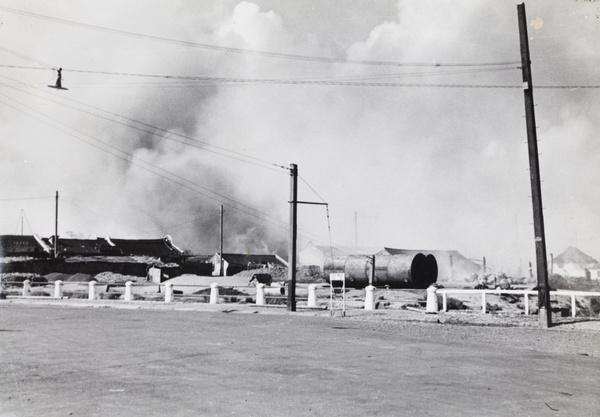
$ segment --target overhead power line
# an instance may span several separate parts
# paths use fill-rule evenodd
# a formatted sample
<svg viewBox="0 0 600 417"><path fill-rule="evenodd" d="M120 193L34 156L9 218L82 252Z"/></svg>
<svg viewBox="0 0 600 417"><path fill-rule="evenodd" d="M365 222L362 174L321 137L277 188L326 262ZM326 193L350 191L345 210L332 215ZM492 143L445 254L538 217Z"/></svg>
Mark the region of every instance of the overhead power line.
<svg viewBox="0 0 600 417"><path fill-rule="evenodd" d="M240 212L260 220L261 224L283 230L287 230L288 224L270 215L231 198L215 192L203 186L186 179L146 161L118 148L64 124L35 110L11 97L1 94L6 99L12 101L22 108L17 107L1 100L0 102L15 110L23 113L41 122L58 130L75 139L83 142L91 146L158 176L181 187L219 202ZM312 233L300 231L301 234L307 237L311 235L313 239L324 240L324 238ZM12 199L0 199L0 201L23 200L28 198L14 198ZM30 198L28 199L54 199L54 196ZM187 223L191 223L202 218L198 218ZM38 113L39 117L30 113ZM75 132L69 132L66 128ZM214 196L206 193L206 192L216 195Z"/></svg>
<svg viewBox="0 0 600 417"><path fill-rule="evenodd" d="M0 201L17 201L32 200L51 199L55 198L55 196L47 196L43 197L32 197L12 198L0 198Z"/></svg>
<svg viewBox="0 0 600 417"><path fill-rule="evenodd" d="M288 170L288 167L258 158L236 151L219 146L185 135L165 129L112 112L71 99L64 97L60 97L64 100L75 103L132 123L128 123L118 120L55 100L49 98L48 100L62 106L105 120L131 128L150 135L155 136L199 149L263 168L275 168ZM13 81L27 87L45 91L44 90L5 76L0 75L0 77ZM33 92L6 85L7 86L25 94L36 95ZM162 133L165 135L161 136L157 133Z"/></svg>
<svg viewBox="0 0 600 417"><path fill-rule="evenodd" d="M355 87L423 88L454 88L477 89L523 89L522 85L496 84L426 83L384 82L365 81L369 79L380 78L423 76L435 76L453 74L466 75L472 71L465 71L437 72L402 74L378 74L350 77L332 77L293 79L279 78L246 78L198 76L165 75L113 72L71 69L65 69L65 71L83 73L120 76L163 79L168 81L157 83L134 83L126 85L135 86L147 85L154 87L158 86L175 87L201 87L219 85L303 85L330 86ZM582 89L600 89L600 85L537 85L536 89L567 89L571 90ZM520 70L520 66L507 68L485 69L474 70L475 72L509 70ZM17 66L0 64L1 67L36 69L45 69L47 68Z"/></svg>
<svg viewBox="0 0 600 417"><path fill-rule="evenodd" d="M280 227L285 223L265 213L251 207L234 199L218 193L198 184L177 175L156 165L139 158L126 151L118 148L78 130L68 126L29 107L6 95L0 94L3 97L16 103L20 106L29 110L24 110L0 100L0 102L39 121L60 131L75 139L83 142L97 149L110 154L129 163L154 174L181 187L202 195L207 197L260 220L274 225ZM29 112L38 113L41 117L35 116ZM69 132L64 128L67 128L75 133ZM83 139L83 136L88 139Z"/></svg>
<svg viewBox="0 0 600 417"><path fill-rule="evenodd" d="M321 77L313 77L278 79L250 79L244 78L189 75L157 74L150 74L106 71L90 70L70 68L64 67L63 70L73 73L83 73L104 75L133 77L150 78L157 78L171 80L197 82L206 82L238 80L246 80L253 82L257 80L264 81L308 82L329 81L350 81L386 78L420 77L425 76L454 75L462 75L485 72L519 70L522 68L516 66L508 67L480 68L454 69L438 69L434 71L425 72L370 74L347 76ZM8 65L0 64L0 67L20 68L40 70L45 70L48 68Z"/></svg>
<svg viewBox="0 0 600 417"><path fill-rule="evenodd" d="M43 69L52 69L57 68L45 62L28 56L19 52L4 47L0 47L0 51L2 51L18 57L25 60L36 63L45 68L42 68ZM41 68L36 67L29 67L29 69L39 69ZM25 68L27 67L22 67Z"/></svg>
<svg viewBox="0 0 600 417"><path fill-rule="evenodd" d="M437 63L415 62L382 61L376 60L355 60L304 55L252 50L240 48L227 47L173 39L151 35L143 34L73 21L16 9L0 6L0 10L10 13L26 16L34 18L72 26L131 37L202 49L231 53L260 56L275 58L327 63L336 63L366 65L411 67L476 67L507 65L514 65L519 63L518 61L508 62L459 63Z"/></svg>

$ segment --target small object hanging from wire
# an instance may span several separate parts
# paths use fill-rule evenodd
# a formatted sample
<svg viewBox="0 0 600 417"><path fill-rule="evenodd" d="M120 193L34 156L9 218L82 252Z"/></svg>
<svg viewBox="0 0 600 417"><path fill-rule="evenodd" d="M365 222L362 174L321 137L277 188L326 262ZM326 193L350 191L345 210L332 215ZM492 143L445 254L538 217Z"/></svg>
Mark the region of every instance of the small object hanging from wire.
<svg viewBox="0 0 600 417"><path fill-rule="evenodd" d="M64 90L69 90L66 88L62 87L62 68L57 69L58 75L55 85L48 85L48 87Z"/></svg>

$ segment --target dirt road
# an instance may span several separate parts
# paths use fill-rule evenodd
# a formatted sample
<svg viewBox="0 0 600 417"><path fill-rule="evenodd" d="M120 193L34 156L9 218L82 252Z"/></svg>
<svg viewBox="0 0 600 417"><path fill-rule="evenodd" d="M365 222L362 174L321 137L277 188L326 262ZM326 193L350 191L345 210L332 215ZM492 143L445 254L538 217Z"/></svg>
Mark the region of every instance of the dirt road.
<svg viewBox="0 0 600 417"><path fill-rule="evenodd" d="M422 416L600 416L600 364L599 333L528 328L461 326L431 322L400 321L396 324L371 317L344 317L244 308L220 307L211 311L169 311L152 309L74 308L56 306L0 303L0 416L42 416ZM543 349L554 340L561 348Z"/></svg>

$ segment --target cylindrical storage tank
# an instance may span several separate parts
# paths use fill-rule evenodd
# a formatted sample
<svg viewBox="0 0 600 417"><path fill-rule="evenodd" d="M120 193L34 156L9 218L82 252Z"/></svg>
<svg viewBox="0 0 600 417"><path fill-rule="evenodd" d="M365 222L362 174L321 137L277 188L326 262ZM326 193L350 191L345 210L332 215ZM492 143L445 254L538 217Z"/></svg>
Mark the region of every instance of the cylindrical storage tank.
<svg viewBox="0 0 600 417"><path fill-rule="evenodd" d="M344 273L345 264L346 262L347 256L341 256L333 258L329 257L325 260L324 265L324 276L328 282L329 280L329 273Z"/></svg>
<svg viewBox="0 0 600 417"><path fill-rule="evenodd" d="M393 288L410 288L413 286L412 279L412 265L414 261L414 257L411 255L391 255L389 258L387 270L387 275L385 281L378 282L377 285L382 286L386 285ZM375 262L378 263L378 257Z"/></svg>
<svg viewBox="0 0 600 417"><path fill-rule="evenodd" d="M438 275L438 265L435 256L431 254L426 256L426 270L427 268L426 275L427 283L426 288L435 283L436 283Z"/></svg>
<svg viewBox="0 0 600 417"><path fill-rule="evenodd" d="M364 255L352 255L347 257L344 270L345 274L346 286L356 288L362 288L369 285L372 273L372 257Z"/></svg>
<svg viewBox="0 0 600 417"><path fill-rule="evenodd" d="M376 286L385 286L388 279L388 269L390 261L393 258L390 256L375 256L375 278L371 285Z"/></svg>
<svg viewBox="0 0 600 417"><path fill-rule="evenodd" d="M438 268L435 256L419 253L415 255L375 255L375 275L372 284L377 287L406 288L412 288L425 289L437 281ZM330 273L345 273L346 287L363 288L371 284L373 256L365 255L351 255L344 257L329 258L325 261L324 275L328 279Z"/></svg>
<svg viewBox="0 0 600 417"><path fill-rule="evenodd" d="M412 285L414 288L423 289L428 288L429 286L437 281L437 277L438 271L437 262L434 256L430 254L426 256L419 252L414 258L411 264L411 269Z"/></svg>

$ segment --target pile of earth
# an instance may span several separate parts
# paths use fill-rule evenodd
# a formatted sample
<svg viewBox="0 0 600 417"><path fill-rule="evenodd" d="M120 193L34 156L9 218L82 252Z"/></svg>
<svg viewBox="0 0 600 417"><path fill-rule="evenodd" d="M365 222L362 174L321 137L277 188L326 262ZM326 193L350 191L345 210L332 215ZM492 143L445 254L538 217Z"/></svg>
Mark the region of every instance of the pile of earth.
<svg viewBox="0 0 600 417"><path fill-rule="evenodd" d="M229 287L219 288L219 296L244 296L248 295L247 293L234 288ZM193 294L200 295L210 295L212 290L210 289L212 288L206 288L201 290L200 290L193 293Z"/></svg>
<svg viewBox="0 0 600 417"><path fill-rule="evenodd" d="M103 272L98 274L94 276L94 279L100 283L107 284L123 284L128 281L136 283L143 283L147 282L146 277L141 277L110 272L106 271L108 272Z"/></svg>
<svg viewBox="0 0 600 417"><path fill-rule="evenodd" d="M0 276L0 282L5 283L20 283L26 280L33 282L45 282L43 278L36 274L30 273L2 273Z"/></svg>
<svg viewBox="0 0 600 417"><path fill-rule="evenodd" d="M283 266L277 266L269 268L253 269L242 271L233 276L251 279L256 274L270 274L274 282L284 282L288 280L288 268ZM301 266L297 269L296 276L296 283L323 283L327 281L322 276L319 266Z"/></svg>
<svg viewBox="0 0 600 417"><path fill-rule="evenodd" d="M64 273L51 273L43 276L42 279L49 283L53 283L59 280L65 283L67 282L72 283L87 283L91 281L96 281L99 283L107 284L124 283L128 281L136 282L141 281L145 282L147 278L108 272L103 272L93 276L89 274L81 273L70 274Z"/></svg>

